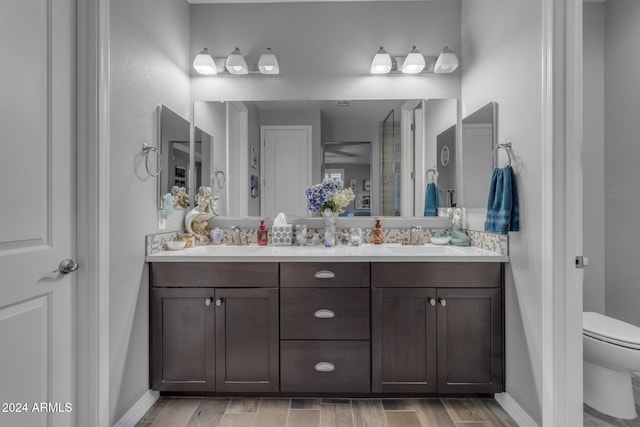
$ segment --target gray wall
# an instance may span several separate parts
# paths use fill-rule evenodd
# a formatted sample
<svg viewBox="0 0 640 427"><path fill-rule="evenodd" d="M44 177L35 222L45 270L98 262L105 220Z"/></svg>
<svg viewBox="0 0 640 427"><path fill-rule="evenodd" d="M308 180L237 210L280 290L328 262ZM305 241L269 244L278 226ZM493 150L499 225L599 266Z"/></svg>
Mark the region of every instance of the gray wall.
<svg viewBox="0 0 640 427"><path fill-rule="evenodd" d="M148 274L144 260L145 255L144 242L145 235L157 233L156 178L147 178L143 160L139 155L143 141L156 146L157 136L156 106L164 104L183 117L189 117L189 9L187 3L173 0L112 0L110 4L110 89L111 105L110 128L110 243L110 351L109 355L110 373L110 426L118 421L149 388L148 367ZM183 216L174 213L167 230L181 228Z"/></svg>
<svg viewBox="0 0 640 427"><path fill-rule="evenodd" d="M584 19L583 28L583 59L584 63L583 74L584 101L583 115L583 149L582 153L584 198L583 203L583 237L584 253L590 260L589 267L584 270L583 311L605 312L605 196L604 131L604 77L605 3L584 3L583 10Z"/></svg>
<svg viewBox="0 0 640 427"><path fill-rule="evenodd" d="M346 2L191 5L191 54L194 55L206 45L215 56L227 56L237 45L246 56L256 57L268 47L272 47L280 63L281 73L278 77L257 75L240 78L236 76L196 77L192 78L192 99L197 100L340 99L373 99L458 98L460 93L459 74L444 76L426 76L419 78L393 78L370 75L371 59L380 45L384 45L390 54L405 56L414 44L424 54L437 55L446 44L455 52L460 52L460 0L420 2Z"/></svg>
<svg viewBox="0 0 640 427"><path fill-rule="evenodd" d="M498 140L502 142L509 139L513 141L513 151L526 167L518 171L517 182L520 199L520 231L509 235L510 262L506 269L506 391L540 426L542 418L541 402L542 396L541 330L542 326L542 252L539 231L542 227L542 202L541 185L542 159L540 145L542 137L542 82L541 78L542 42L542 17L541 2L526 0L462 0L462 117L466 116L491 101L498 102Z"/></svg>
<svg viewBox="0 0 640 427"><path fill-rule="evenodd" d="M640 74L640 56L637 51L640 41L640 2L632 0L610 0L606 3L605 70L605 149L604 153L605 171L605 218L606 314L640 326L640 311L637 306L640 299L640 262L638 247L640 240L640 230L637 219L637 213L640 209L640 132L638 128L640 116L640 86L637 81Z"/></svg>

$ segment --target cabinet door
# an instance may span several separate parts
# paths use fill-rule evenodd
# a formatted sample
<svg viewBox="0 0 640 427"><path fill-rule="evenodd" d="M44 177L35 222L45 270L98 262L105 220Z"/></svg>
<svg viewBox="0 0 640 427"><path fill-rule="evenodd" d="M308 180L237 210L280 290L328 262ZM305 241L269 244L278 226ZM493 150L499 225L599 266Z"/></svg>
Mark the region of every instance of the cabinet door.
<svg viewBox="0 0 640 427"><path fill-rule="evenodd" d="M216 365L217 391L240 392L260 392L279 391L279 354L278 289L268 288L260 289L216 289Z"/></svg>
<svg viewBox="0 0 640 427"><path fill-rule="evenodd" d="M436 290L429 288L377 288L373 290L372 337L372 392L383 392L419 393L436 391L436 307L431 303L435 303Z"/></svg>
<svg viewBox="0 0 640 427"><path fill-rule="evenodd" d="M213 303L214 290L205 288L151 288L151 336L152 348L151 353L152 389L162 391L213 391L215 387L215 366L214 362L215 348L214 330L215 326L215 307Z"/></svg>
<svg viewBox="0 0 640 427"><path fill-rule="evenodd" d="M437 319L438 333L438 393L495 393L503 390L503 358L501 294L500 288L490 289L438 289Z"/></svg>

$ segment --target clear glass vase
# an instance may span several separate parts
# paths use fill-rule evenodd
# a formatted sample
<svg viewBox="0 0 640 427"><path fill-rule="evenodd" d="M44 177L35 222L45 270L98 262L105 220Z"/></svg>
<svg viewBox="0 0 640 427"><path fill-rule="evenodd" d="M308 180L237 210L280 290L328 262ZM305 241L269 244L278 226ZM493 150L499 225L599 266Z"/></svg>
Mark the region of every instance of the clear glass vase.
<svg viewBox="0 0 640 427"><path fill-rule="evenodd" d="M324 243L326 247L331 247L335 246L336 236L336 219L339 213L335 212L334 213L331 209L327 208L322 212L322 216L324 220Z"/></svg>

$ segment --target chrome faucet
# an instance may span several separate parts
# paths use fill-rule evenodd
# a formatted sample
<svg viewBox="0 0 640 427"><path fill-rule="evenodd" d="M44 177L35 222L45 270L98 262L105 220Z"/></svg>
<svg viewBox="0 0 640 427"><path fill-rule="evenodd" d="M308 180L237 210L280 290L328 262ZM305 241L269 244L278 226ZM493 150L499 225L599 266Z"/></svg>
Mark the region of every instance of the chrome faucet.
<svg viewBox="0 0 640 427"><path fill-rule="evenodd" d="M408 243L407 241L403 242L404 245L424 245L424 235L422 230L422 226L415 225L411 227L411 229Z"/></svg>
<svg viewBox="0 0 640 427"><path fill-rule="evenodd" d="M231 227L232 233L231 235L232 239L232 244L235 245L242 245L242 239L240 226L236 225Z"/></svg>

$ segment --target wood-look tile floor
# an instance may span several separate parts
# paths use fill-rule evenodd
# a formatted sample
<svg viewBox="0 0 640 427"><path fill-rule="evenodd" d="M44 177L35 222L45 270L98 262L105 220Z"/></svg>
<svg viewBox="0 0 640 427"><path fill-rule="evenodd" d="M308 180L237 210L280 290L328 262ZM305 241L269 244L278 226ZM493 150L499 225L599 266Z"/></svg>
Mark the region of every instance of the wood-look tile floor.
<svg viewBox="0 0 640 427"><path fill-rule="evenodd" d="M517 427L517 425L503 409L492 399L469 398L459 399L354 399L220 398L207 398L161 397L136 426L143 427L205 427L409 427Z"/></svg>
<svg viewBox="0 0 640 427"><path fill-rule="evenodd" d="M633 420L624 420L612 417L601 413L597 411L585 404L583 407L584 409L584 427L609 427L607 426L624 427L632 426L635 427L640 427L640 417ZM636 405L636 410L640 415L640 373L632 373L632 382Z"/></svg>

